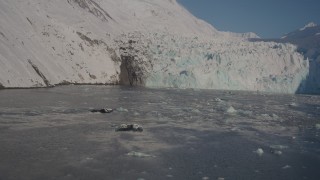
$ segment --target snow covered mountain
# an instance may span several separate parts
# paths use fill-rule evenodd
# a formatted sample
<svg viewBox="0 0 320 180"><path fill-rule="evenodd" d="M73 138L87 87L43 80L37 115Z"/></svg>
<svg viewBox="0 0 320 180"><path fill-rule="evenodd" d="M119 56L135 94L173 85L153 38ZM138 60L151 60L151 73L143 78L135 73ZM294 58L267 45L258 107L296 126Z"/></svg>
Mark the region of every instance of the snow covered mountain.
<svg viewBox="0 0 320 180"><path fill-rule="evenodd" d="M303 90L306 78L309 72L309 62L305 60L294 45L271 42L249 42L249 38L258 37L252 33L241 34L219 31L207 23L196 18L174 0L41 0L1 0L0 8L0 87L43 87L55 85L72 83L79 84L128 84L157 87L198 88L240 90L254 90L274 92L295 93L298 89Z"/></svg>
<svg viewBox="0 0 320 180"><path fill-rule="evenodd" d="M309 23L304 26L305 27L298 29L301 31L303 31L307 29L308 28L316 27L318 25L316 23L312 22Z"/></svg>
<svg viewBox="0 0 320 180"><path fill-rule="evenodd" d="M310 61L309 64L310 64L309 69L309 74L306 81L306 85L305 92L310 93L320 93L320 38L320 26L312 22L311 22L302 28L291 33L287 34L285 38L282 38L283 41L293 43L291 44L296 44L298 47L298 51L304 55Z"/></svg>
<svg viewBox="0 0 320 180"><path fill-rule="evenodd" d="M273 42L286 43L290 43L295 45L299 48L296 50L304 56L306 60L307 58L309 62L309 73L305 82L305 88L303 88L303 92L308 93L320 93L320 36L320 26L312 22L310 22L302 28L296 30L285 35L279 39L256 39L255 41Z"/></svg>
<svg viewBox="0 0 320 180"><path fill-rule="evenodd" d="M320 55L320 26L316 25L316 24L312 22L297 30L289 33L282 37L280 42L287 42L298 45L299 49L297 50L302 53L307 57L310 59L315 60L319 59L318 60L320 61Z"/></svg>

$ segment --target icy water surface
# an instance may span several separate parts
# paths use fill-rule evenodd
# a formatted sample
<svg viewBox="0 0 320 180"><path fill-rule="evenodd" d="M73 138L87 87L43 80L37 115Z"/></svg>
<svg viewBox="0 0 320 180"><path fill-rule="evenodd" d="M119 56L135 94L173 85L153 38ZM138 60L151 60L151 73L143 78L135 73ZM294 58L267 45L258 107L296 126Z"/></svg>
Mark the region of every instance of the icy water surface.
<svg viewBox="0 0 320 180"><path fill-rule="evenodd" d="M53 179L74 180L79 179L160 180L164 179L191 180L253 179L264 180L288 179L293 180L311 179L316 180L320 179L320 97L303 95L279 95L244 92L201 90L148 89L140 88L93 86L66 86L48 89L0 90L0 180L14 179ZM144 132L115 132L115 127L123 123L136 123L143 126ZM105 107L119 109L109 114L91 113L90 109Z"/></svg>

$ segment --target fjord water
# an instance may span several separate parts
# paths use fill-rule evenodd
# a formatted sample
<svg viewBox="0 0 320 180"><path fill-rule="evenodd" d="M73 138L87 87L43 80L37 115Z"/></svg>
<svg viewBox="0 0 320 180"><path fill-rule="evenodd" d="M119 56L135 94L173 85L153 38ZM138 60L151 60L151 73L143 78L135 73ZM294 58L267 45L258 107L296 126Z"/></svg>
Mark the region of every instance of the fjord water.
<svg viewBox="0 0 320 180"><path fill-rule="evenodd" d="M320 122L320 97L309 95L287 95L252 92L181 89L152 89L115 86L63 86L47 89L32 89L0 90L0 179L125 179L184 179L258 179L262 180L277 179L320 179L320 153ZM115 132L116 126L124 123L135 123L143 126L144 132ZM109 114L91 113L89 109L103 107L118 109Z"/></svg>

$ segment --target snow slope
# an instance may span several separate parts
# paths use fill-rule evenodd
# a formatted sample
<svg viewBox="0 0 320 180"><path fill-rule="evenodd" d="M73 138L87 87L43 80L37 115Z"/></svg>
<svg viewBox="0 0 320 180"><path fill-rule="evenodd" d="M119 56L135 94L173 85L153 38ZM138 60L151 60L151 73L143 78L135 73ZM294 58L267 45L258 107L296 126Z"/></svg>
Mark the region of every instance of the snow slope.
<svg viewBox="0 0 320 180"><path fill-rule="evenodd" d="M218 31L213 27L205 22L196 18L174 0L41 0L1 0L0 8L0 87L44 87L59 84L76 83L121 84L134 84L153 87L202 88L216 89L257 90L275 92L295 93L297 89L303 87L303 82L308 73L308 62L297 52L295 46L288 44L281 44L270 42L249 42L247 38L258 37L252 33L241 34Z"/></svg>

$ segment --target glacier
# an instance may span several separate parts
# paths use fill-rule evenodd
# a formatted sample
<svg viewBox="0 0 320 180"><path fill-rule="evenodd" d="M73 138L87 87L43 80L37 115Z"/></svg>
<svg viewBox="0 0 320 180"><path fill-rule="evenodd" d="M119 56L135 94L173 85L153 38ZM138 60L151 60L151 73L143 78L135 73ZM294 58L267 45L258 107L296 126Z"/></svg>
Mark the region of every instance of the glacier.
<svg viewBox="0 0 320 180"><path fill-rule="evenodd" d="M175 0L147 0L143 1L135 0L61 0L57 1L45 0L41 1L33 0L2 0L0 4L0 87L5 88L38 87L48 87L61 84L127 84L150 87L166 87L260 91L280 93L294 93L298 90L303 91L305 80L309 72L309 62L298 52L296 46L288 43L262 42L250 42L249 38L259 38L255 33L242 33L222 32L205 22L195 17Z"/></svg>

